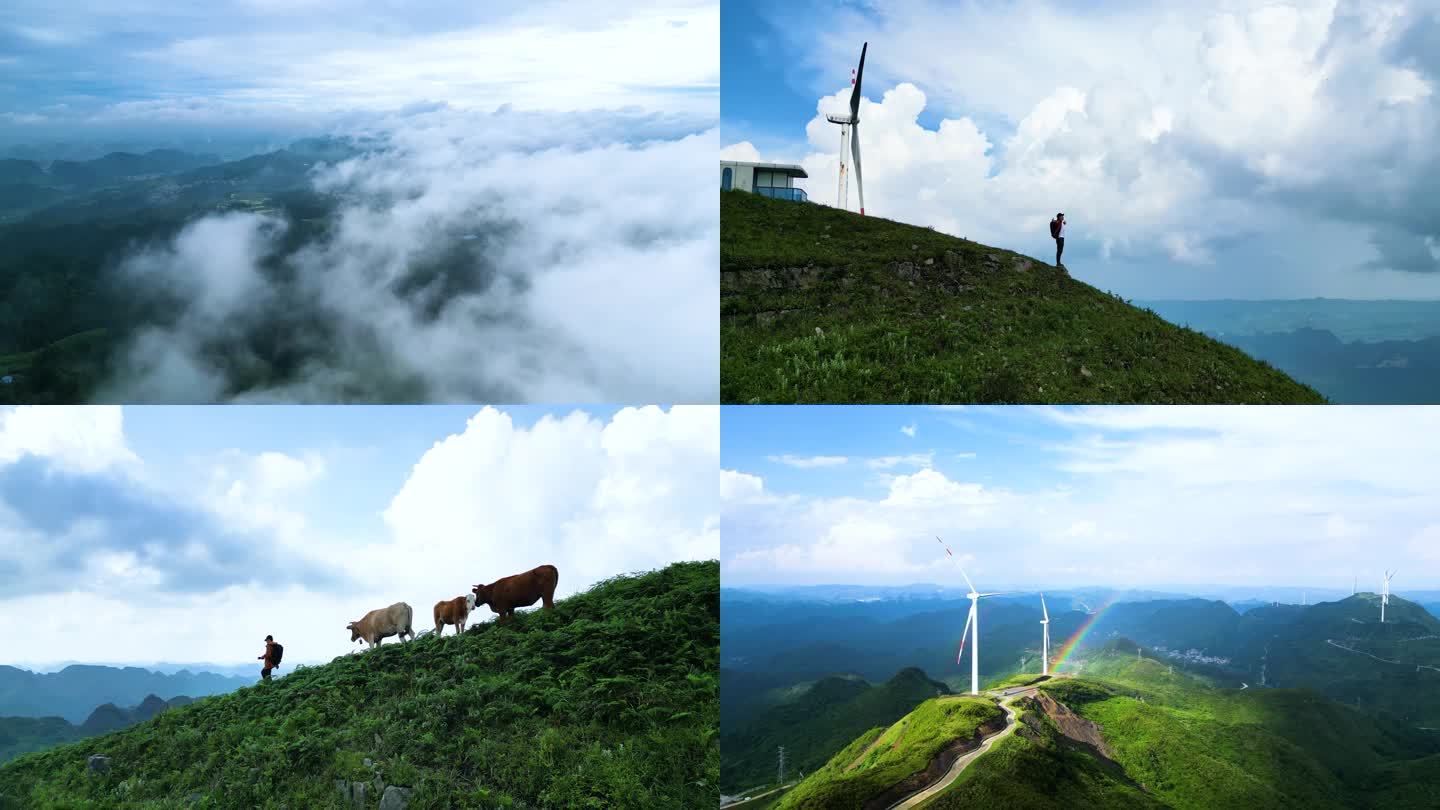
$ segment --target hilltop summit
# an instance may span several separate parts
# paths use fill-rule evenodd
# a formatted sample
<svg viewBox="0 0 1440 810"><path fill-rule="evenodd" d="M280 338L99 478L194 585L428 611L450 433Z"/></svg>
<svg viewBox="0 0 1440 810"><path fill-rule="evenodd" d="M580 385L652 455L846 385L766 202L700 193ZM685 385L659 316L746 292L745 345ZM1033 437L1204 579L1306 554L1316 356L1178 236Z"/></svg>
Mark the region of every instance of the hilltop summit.
<svg viewBox="0 0 1440 810"><path fill-rule="evenodd" d="M1025 256L918 227L813 204L802 204L735 191L721 193L722 401L729 403L1323 403L1320 394L1259 360L1069 277L1060 269Z"/></svg>

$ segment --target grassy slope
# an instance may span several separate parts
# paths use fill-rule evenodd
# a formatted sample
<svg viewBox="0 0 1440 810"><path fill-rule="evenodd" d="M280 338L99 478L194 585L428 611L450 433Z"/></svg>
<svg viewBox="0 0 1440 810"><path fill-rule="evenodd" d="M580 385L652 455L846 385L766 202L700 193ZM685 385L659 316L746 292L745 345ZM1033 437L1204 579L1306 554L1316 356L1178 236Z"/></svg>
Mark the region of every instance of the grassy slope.
<svg viewBox="0 0 1440 810"><path fill-rule="evenodd" d="M722 791L737 791L774 780L776 772L776 748L785 745L791 773L810 772L820 767L834 751L865 730L877 726L887 726L908 713L920 702L947 688L930 680L919 670L907 669L883 684L872 686L864 682L832 678L820 680L795 700L770 710L742 729L722 736Z"/></svg>
<svg viewBox="0 0 1440 810"><path fill-rule="evenodd" d="M955 810L980 806L1037 810L1068 810L1072 808L1111 808L1129 810L1164 806L1065 739L1042 712L1026 706L1031 702L1022 699L1014 704L1021 712L1022 728L994 745L984 756L964 771L951 788L926 804L926 810Z"/></svg>
<svg viewBox="0 0 1440 810"><path fill-rule="evenodd" d="M787 793L782 801L776 804L777 810L810 808L856 807L908 776L923 770L937 753L954 739L971 737L982 724L1002 722L1004 714L993 701L981 698L948 697L929 699L885 730L874 729L861 736ZM864 756L855 768L849 767L863 752ZM867 750L879 732L879 743Z"/></svg>
<svg viewBox="0 0 1440 810"><path fill-rule="evenodd" d="M1381 794L1394 800L1398 807L1428 806L1411 800L1440 788L1437 757L1414 759L1437 749L1433 738L1307 692L1292 690L1219 690L1182 675L1170 676L1162 663L1124 658L1098 659L1087 666L1085 678L1056 680L1042 688L1084 717L1099 724L1124 773L1108 773L1099 760L1050 734L1019 734L1006 744L1003 757L983 757L957 785L929 806L936 808L960 807L984 799L1003 798L1025 807L1023 797L1074 787L1089 798L1069 806L1125 806L1131 782L1142 784L1150 799L1175 808L1254 807L1360 807ZM1051 730L1049 720L1030 716L1027 723Z"/></svg>
<svg viewBox="0 0 1440 810"><path fill-rule="evenodd" d="M1320 403L1323 397L1274 368L1192 330L1179 327L1058 272L1053 266L926 229L820 206L777 201L742 192L721 193L722 353L722 401L729 403L861 402L1254 403ZM914 263L911 281L890 267L894 262ZM787 284L777 283L785 268L805 268ZM766 313L794 310L776 318Z"/></svg>
<svg viewBox="0 0 1440 810"><path fill-rule="evenodd" d="M413 808L526 806L567 807L700 807L718 802L718 564L680 563L656 572L612 580L558 603L553 613L524 613L509 627L488 622L459 637L428 638L297 670L279 681L201 700L124 731L24 757L0 768L0 807L340 807L335 779L366 780L373 774L361 761L372 757L388 783L414 787ZM112 772L104 778L86 778L86 758L93 753L112 757ZM193 791L205 797L195 805L183 801Z"/></svg>

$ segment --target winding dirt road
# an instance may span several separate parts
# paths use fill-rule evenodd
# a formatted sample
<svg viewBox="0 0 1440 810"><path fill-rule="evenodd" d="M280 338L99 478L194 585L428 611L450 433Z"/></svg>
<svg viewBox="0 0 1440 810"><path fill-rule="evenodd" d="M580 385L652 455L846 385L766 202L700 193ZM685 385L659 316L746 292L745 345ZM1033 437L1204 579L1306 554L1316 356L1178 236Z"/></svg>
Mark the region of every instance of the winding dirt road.
<svg viewBox="0 0 1440 810"><path fill-rule="evenodd" d="M983 739L979 746L957 758L948 771L937 781L891 806L888 810L911 810L949 787L971 763L987 752L992 745L1000 739L1014 732L1017 725L1016 714L1010 703L1018 697L1035 694L1037 687L1032 686L1016 689L1006 690L999 693L1002 698L999 704L1006 714L1006 723L1005 728Z"/></svg>

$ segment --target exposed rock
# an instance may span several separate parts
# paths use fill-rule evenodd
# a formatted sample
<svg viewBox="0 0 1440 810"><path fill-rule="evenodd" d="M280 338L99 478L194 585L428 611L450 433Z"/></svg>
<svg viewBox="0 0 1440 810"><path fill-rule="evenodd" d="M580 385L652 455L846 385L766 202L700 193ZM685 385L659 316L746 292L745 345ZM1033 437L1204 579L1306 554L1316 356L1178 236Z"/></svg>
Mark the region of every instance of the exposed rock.
<svg viewBox="0 0 1440 810"><path fill-rule="evenodd" d="M363 807L366 803L366 796L369 786L366 782L351 782L351 789L350 800L357 806Z"/></svg>
<svg viewBox="0 0 1440 810"><path fill-rule="evenodd" d="M944 255L943 262L948 269L955 270L961 269L964 263L962 255L958 252L953 250L947 250Z"/></svg>
<svg viewBox="0 0 1440 810"><path fill-rule="evenodd" d="M933 258L927 258L924 263L927 267L928 266L934 265L935 261Z"/></svg>
<svg viewBox="0 0 1440 810"><path fill-rule="evenodd" d="M369 768L373 768L374 763L371 758L365 758L362 760L364 767Z"/></svg>
<svg viewBox="0 0 1440 810"><path fill-rule="evenodd" d="M384 792L379 805L380 810L405 810L409 803L412 792L410 788L390 786Z"/></svg>
<svg viewBox="0 0 1440 810"><path fill-rule="evenodd" d="M1090 746L1108 759L1113 759L1113 753L1104 740L1098 725L1076 714L1063 704L1056 701L1042 690L1038 690L1035 698L1059 731L1069 739Z"/></svg>
<svg viewBox="0 0 1440 810"><path fill-rule="evenodd" d="M1086 368L1083 364L1080 368L1080 374L1087 378L1091 378L1094 374Z"/></svg>
<svg viewBox="0 0 1440 810"><path fill-rule="evenodd" d="M1033 264L1033 263L1030 259L1022 257L1017 257L1013 264L1013 269L1017 272L1026 272L1030 270Z"/></svg>
<svg viewBox="0 0 1440 810"><path fill-rule="evenodd" d="M87 771L92 774L101 774L108 773L110 769L110 757L99 755L91 755L87 761Z"/></svg>

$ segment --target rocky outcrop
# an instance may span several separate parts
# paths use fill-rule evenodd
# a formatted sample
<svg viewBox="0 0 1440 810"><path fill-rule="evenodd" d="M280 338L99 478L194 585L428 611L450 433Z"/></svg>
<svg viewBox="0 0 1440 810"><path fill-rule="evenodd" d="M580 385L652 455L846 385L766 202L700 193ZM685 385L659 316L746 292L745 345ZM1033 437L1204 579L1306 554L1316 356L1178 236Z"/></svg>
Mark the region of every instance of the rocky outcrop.
<svg viewBox="0 0 1440 810"><path fill-rule="evenodd" d="M405 810L409 805L412 789L395 786L389 786L385 790L380 802L380 810Z"/></svg>
<svg viewBox="0 0 1440 810"><path fill-rule="evenodd" d="M1076 714L1063 704L1055 700L1043 691L1038 691L1035 700L1062 735L1073 741L1088 747L1106 759L1113 759L1113 752L1106 743L1101 733L1099 725Z"/></svg>
<svg viewBox="0 0 1440 810"><path fill-rule="evenodd" d="M87 759L87 772L95 775L105 774L110 771L111 760L109 756L93 755Z"/></svg>

